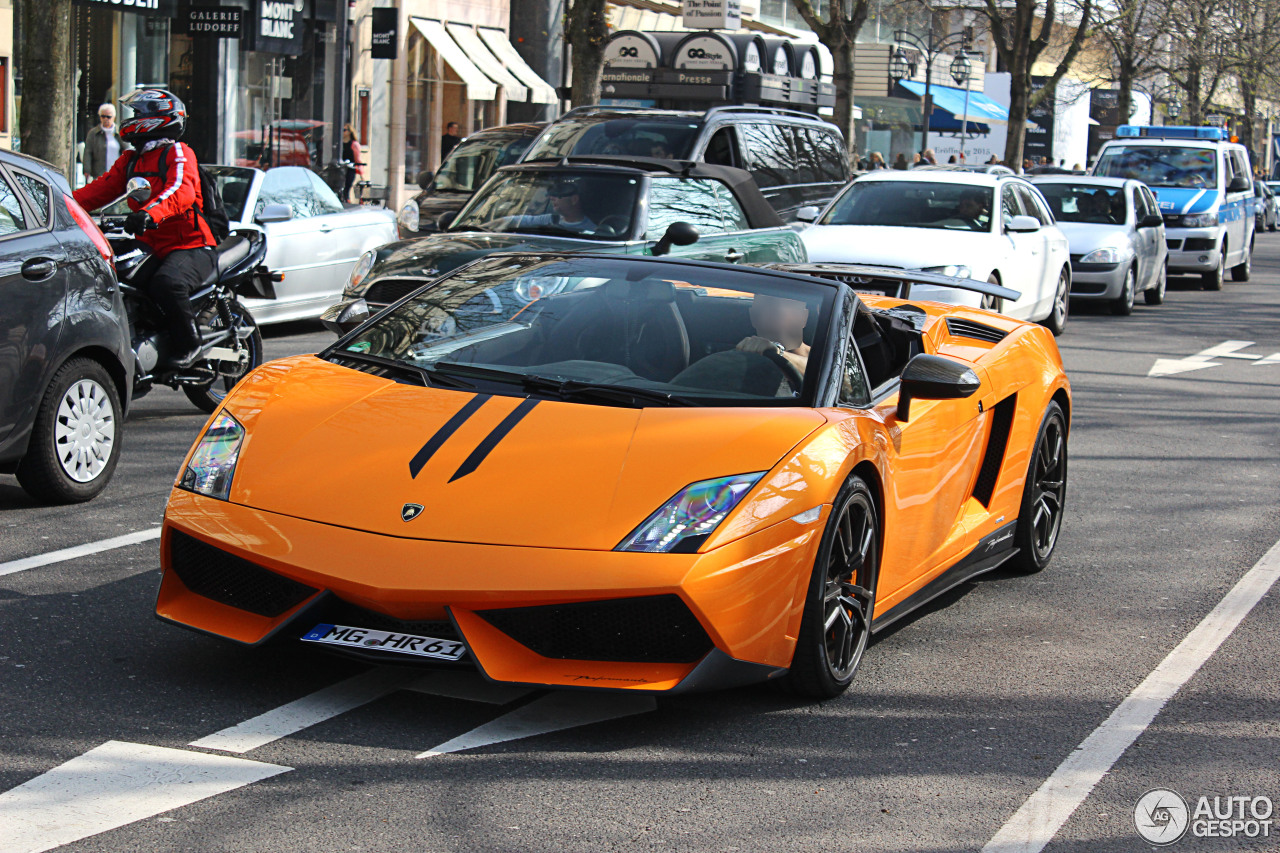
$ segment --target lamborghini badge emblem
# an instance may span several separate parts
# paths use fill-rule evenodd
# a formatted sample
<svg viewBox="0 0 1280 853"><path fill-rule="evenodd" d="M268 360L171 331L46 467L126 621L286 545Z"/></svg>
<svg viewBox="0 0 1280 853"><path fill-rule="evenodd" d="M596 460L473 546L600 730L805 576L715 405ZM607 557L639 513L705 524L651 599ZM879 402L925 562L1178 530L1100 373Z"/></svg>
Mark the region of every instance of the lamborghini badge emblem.
<svg viewBox="0 0 1280 853"><path fill-rule="evenodd" d="M401 515L402 519L405 523L411 521L420 515L424 509L422 505L411 503L407 503L402 506Z"/></svg>

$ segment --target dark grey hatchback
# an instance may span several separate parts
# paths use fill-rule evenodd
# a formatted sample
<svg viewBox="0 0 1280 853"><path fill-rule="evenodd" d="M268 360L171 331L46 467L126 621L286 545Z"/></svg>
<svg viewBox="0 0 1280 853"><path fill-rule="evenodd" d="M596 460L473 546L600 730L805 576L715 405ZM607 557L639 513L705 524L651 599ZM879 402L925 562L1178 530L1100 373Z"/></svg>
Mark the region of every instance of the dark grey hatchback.
<svg viewBox="0 0 1280 853"><path fill-rule="evenodd" d="M0 473L15 474L26 492L45 502L70 503L91 499L107 485L118 461L132 378L129 325L115 277L110 246L91 218L74 201L65 178L48 163L0 150Z"/></svg>

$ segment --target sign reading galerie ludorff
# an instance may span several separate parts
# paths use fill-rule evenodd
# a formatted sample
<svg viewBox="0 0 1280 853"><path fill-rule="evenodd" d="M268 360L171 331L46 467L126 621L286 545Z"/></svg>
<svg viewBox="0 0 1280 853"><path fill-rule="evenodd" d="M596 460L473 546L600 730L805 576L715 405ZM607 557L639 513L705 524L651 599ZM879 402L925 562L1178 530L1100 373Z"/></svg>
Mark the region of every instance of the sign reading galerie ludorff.
<svg viewBox="0 0 1280 853"><path fill-rule="evenodd" d="M187 34L192 37L227 38L240 38L243 32L243 10L238 8L218 7L203 7L193 6L188 9L187 20Z"/></svg>
<svg viewBox="0 0 1280 853"><path fill-rule="evenodd" d="M682 5L683 26L689 29L719 29L736 30L741 27L741 7L740 0L683 0Z"/></svg>

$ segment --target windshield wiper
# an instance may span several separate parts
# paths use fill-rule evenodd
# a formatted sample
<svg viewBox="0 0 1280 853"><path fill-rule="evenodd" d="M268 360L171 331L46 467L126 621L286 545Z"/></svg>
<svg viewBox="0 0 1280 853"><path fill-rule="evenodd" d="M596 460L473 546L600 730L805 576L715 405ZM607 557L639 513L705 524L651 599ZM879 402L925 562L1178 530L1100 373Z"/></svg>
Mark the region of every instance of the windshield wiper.
<svg viewBox="0 0 1280 853"><path fill-rule="evenodd" d="M444 387L456 389L474 390L474 384L454 376L437 376L426 368L400 361L357 352L339 350L332 353L332 357L346 359L382 368L390 378L409 380L410 384L414 384L424 387Z"/></svg>
<svg viewBox="0 0 1280 853"><path fill-rule="evenodd" d="M446 362L435 364L434 371L471 378L489 380L519 386L525 391L556 397L566 402L591 400L640 407L642 403L655 403L668 406L696 406L695 402L683 397L659 390L614 384L586 382L577 380L556 380L550 378L470 364Z"/></svg>

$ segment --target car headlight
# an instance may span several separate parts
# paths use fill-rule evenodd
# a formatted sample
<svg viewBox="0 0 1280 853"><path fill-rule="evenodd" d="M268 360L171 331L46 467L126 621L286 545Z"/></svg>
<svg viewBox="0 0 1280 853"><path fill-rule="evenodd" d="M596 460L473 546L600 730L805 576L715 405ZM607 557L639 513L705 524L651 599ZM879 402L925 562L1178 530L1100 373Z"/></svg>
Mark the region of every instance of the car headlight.
<svg viewBox="0 0 1280 853"><path fill-rule="evenodd" d="M371 250L363 253L350 273L343 295L354 296L359 295L356 291L362 281L367 277L375 262L375 252Z"/></svg>
<svg viewBox="0 0 1280 853"><path fill-rule="evenodd" d="M972 269L966 265L958 264L950 264L941 266L927 267L922 269L923 272L933 273L961 278L972 278Z"/></svg>
<svg viewBox="0 0 1280 853"><path fill-rule="evenodd" d="M1199 214L1187 215L1181 216L1181 226L1191 228L1216 226L1219 220L1216 212Z"/></svg>
<svg viewBox="0 0 1280 853"><path fill-rule="evenodd" d="M615 550L660 553L693 553L766 472L754 473L716 478L693 483L685 487L631 533Z"/></svg>
<svg viewBox="0 0 1280 853"><path fill-rule="evenodd" d="M399 225L403 230L411 232L418 232L420 221L420 211L417 202L413 200L409 200L401 209L397 220Z"/></svg>
<svg viewBox="0 0 1280 853"><path fill-rule="evenodd" d="M233 417L224 411L209 427L199 441L179 481L179 488L223 500L228 500L232 482L239 454L245 434L244 427Z"/></svg>
<svg viewBox="0 0 1280 853"><path fill-rule="evenodd" d="M1127 259L1127 253L1115 247L1103 247L1095 250L1083 256L1080 261L1082 263L1092 264L1117 263Z"/></svg>

